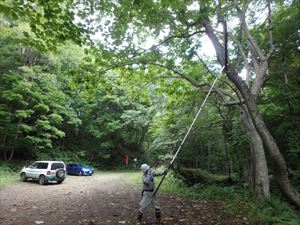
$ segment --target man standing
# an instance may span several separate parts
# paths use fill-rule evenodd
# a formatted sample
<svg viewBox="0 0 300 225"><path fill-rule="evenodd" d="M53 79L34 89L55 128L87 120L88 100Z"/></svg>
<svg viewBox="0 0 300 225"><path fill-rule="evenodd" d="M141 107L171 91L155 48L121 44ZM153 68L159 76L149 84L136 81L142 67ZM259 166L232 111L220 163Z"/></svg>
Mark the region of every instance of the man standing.
<svg viewBox="0 0 300 225"><path fill-rule="evenodd" d="M141 166L141 170L143 174L142 180L143 182L142 198L140 202L140 207L138 213L138 215L137 224L141 224L141 220L143 216L145 210L148 205L153 204L155 208L156 223L158 224L162 224L161 216L160 203L158 199L154 194L155 189L154 178L156 176L162 176L167 174L167 170L162 173L157 173L153 171L151 171L150 166L146 164L142 164Z"/></svg>
<svg viewBox="0 0 300 225"><path fill-rule="evenodd" d="M137 158L134 158L133 163L134 168L136 169L137 162Z"/></svg>

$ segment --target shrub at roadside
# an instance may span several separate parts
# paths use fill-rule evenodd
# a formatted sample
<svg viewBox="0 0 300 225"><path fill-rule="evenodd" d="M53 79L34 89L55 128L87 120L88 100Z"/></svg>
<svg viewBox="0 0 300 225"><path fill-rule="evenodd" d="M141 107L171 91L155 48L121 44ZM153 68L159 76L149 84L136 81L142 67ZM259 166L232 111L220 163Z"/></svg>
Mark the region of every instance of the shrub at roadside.
<svg viewBox="0 0 300 225"><path fill-rule="evenodd" d="M225 210L235 213L238 213L246 217L250 224L261 225L300 225L300 215L296 210L287 203L281 200L277 197L274 197L269 200L257 200L252 197L253 195L249 192L248 188L244 188L240 186L229 186L223 187L215 185L200 184L196 184L190 187L188 187L181 179L177 178L183 176L176 174L169 172L161 187L160 191L174 193L186 197L195 199L212 200L220 200L225 202ZM158 184L159 180L158 178L156 182Z"/></svg>
<svg viewBox="0 0 300 225"><path fill-rule="evenodd" d="M233 182L232 178L231 178L226 175L216 175L209 172L205 170L201 169L184 168L180 168L180 170L176 171L178 173L185 178L185 181L186 183L191 185L199 183L204 184L214 184L227 185L231 185Z"/></svg>
<svg viewBox="0 0 300 225"><path fill-rule="evenodd" d="M6 162L4 162L0 161L0 187L6 185L11 182L16 181L19 179L19 171L21 170L22 166L18 164L17 165L12 163Z"/></svg>

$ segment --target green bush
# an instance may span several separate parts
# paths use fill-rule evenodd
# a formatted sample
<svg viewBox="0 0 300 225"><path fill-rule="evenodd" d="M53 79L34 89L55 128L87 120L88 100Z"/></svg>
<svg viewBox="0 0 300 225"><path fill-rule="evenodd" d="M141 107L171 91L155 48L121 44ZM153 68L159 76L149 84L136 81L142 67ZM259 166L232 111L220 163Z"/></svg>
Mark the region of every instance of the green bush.
<svg viewBox="0 0 300 225"><path fill-rule="evenodd" d="M300 215L296 213L296 209L295 211L291 206L277 198L272 198L268 200L254 201L248 203L249 212L248 217L250 221L250 222L255 223L260 222L261 224L272 225L299 225L300 223Z"/></svg>
<svg viewBox="0 0 300 225"><path fill-rule="evenodd" d="M0 187L4 186L10 183L18 180L19 178L19 170L20 172L22 167L20 162L18 163L13 163L0 161Z"/></svg>
<svg viewBox="0 0 300 225"><path fill-rule="evenodd" d="M46 152L38 152L37 158L40 160L51 160L64 161L65 163L70 162L75 162L80 161L83 157L78 154L74 152L65 150L57 149L53 149L52 151Z"/></svg>
<svg viewBox="0 0 300 225"><path fill-rule="evenodd" d="M238 213L247 218L250 224L273 225L300 225L300 215L298 215L296 210L292 208L289 204L284 202L278 198L274 197L269 200L256 200L248 188L244 188L240 186L229 186L223 187L214 185L198 184L188 187L185 182L183 182L180 175L169 172L162 186L160 191L174 193L193 199L214 200L220 200L225 202L224 210L226 210L234 213ZM157 184L160 180L156 180Z"/></svg>

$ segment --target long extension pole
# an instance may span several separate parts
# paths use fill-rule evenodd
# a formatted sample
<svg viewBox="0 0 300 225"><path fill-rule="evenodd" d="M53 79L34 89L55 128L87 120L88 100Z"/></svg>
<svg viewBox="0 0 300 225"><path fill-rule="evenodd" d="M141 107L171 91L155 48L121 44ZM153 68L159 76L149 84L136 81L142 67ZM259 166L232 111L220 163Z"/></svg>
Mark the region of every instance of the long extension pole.
<svg viewBox="0 0 300 225"><path fill-rule="evenodd" d="M186 140L195 122L200 114L200 113L208 98L218 78L222 72L224 68L224 65L220 70L213 83L210 89L202 103L198 111L189 128L178 149L173 157L173 158L170 163L167 169L168 170L169 170L177 157L178 154ZM162 177L162 178L154 193L155 196L160 187L162 183L165 178L166 174Z"/></svg>

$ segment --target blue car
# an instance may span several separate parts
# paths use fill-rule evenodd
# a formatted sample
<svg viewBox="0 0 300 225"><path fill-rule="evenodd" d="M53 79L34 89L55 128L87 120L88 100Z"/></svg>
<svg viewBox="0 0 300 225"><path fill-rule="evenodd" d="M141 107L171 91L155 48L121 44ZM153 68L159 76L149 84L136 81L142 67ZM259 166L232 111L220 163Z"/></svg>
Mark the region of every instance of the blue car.
<svg viewBox="0 0 300 225"><path fill-rule="evenodd" d="M70 163L72 164L67 164L66 166L66 170L68 175L76 175L80 176L85 175L91 176L94 172L94 170L93 168L86 165L81 164L77 163Z"/></svg>

